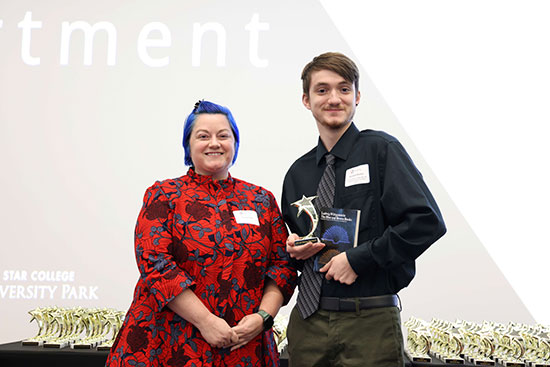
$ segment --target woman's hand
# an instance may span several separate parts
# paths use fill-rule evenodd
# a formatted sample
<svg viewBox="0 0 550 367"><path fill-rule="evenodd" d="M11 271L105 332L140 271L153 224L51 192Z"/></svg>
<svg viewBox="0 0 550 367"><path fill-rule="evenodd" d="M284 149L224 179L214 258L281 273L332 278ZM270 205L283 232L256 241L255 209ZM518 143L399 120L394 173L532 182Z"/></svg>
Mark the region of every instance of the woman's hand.
<svg viewBox="0 0 550 367"><path fill-rule="evenodd" d="M188 288L167 304L169 308L181 317L190 322L198 328L206 342L213 347L220 348L228 347L234 345L239 339L237 335L224 319L218 317L211 313L191 289Z"/></svg>
<svg viewBox="0 0 550 367"><path fill-rule="evenodd" d="M196 325L204 339L213 347L220 348L224 348L235 345L235 343L239 342L239 337L236 332L230 327L224 319L218 317L213 314L209 314L207 318Z"/></svg>
<svg viewBox="0 0 550 367"><path fill-rule="evenodd" d="M245 345L256 336L263 331L263 319L258 313L254 313L246 316L240 320L240 321L232 330L238 335L238 341L232 346L231 351L239 348Z"/></svg>
<svg viewBox="0 0 550 367"><path fill-rule="evenodd" d="M263 317L257 313L253 313L242 318L239 322L233 329L237 334L239 339L240 340L232 346L231 351L239 348L245 345L263 331L264 327ZM275 281L271 278L267 278L265 284L262 298L259 309L263 310L272 316L277 314L283 302L283 296Z"/></svg>

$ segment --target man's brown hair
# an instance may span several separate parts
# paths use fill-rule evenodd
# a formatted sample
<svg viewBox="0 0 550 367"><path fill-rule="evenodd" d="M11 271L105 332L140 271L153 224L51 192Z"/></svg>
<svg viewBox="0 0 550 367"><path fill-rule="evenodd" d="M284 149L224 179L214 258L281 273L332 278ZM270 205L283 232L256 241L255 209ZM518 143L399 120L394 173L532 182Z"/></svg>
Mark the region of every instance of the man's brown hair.
<svg viewBox="0 0 550 367"><path fill-rule="evenodd" d="M355 63L349 58L343 54L336 52L327 52L315 57L315 58L304 67L301 77L303 85L303 93L309 96L309 91L311 80L311 74L316 71L325 70L333 71L349 82L354 84L356 93L358 92L359 76L359 72Z"/></svg>

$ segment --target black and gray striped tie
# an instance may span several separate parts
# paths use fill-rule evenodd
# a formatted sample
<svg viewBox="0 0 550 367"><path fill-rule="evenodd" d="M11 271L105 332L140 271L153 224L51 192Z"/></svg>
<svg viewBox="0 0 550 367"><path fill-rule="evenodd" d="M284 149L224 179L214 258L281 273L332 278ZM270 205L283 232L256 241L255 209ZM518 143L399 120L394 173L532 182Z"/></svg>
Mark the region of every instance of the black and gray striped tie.
<svg viewBox="0 0 550 367"><path fill-rule="evenodd" d="M301 277L297 302L297 306L304 320L314 313L318 308L321 290L323 274L313 271L313 256L305 261ZM320 208L333 206L335 191L335 175L334 164L335 158L333 154L327 153L325 157L327 165L318 186L317 193L317 197L315 204L317 210L319 214Z"/></svg>

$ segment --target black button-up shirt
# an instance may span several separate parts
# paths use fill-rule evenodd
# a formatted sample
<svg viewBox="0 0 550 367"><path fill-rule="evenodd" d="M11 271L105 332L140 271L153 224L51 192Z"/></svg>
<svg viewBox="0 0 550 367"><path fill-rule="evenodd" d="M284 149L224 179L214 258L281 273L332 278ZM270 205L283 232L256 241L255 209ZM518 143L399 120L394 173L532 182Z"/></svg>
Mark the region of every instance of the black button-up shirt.
<svg viewBox="0 0 550 367"><path fill-rule="evenodd" d="M334 281L323 280L322 296L341 297L362 297L396 293L408 285L415 275L415 259L447 231L441 213L422 176L403 147L397 139L383 132L370 130L359 131L353 122L331 151L335 157L336 189L334 201L334 208L348 208L361 210L358 246L346 251L349 263L359 276L351 286ZM309 233L311 224L307 215L297 216L297 208L290 205L304 196L314 196L326 165L323 158L327 151L320 139L318 145L295 162L288 171L284 181L281 205L284 219L292 232L302 235ZM363 175L360 180L346 184L346 176L350 173L349 169L368 164L368 178ZM303 266L303 262L296 261L297 268Z"/></svg>

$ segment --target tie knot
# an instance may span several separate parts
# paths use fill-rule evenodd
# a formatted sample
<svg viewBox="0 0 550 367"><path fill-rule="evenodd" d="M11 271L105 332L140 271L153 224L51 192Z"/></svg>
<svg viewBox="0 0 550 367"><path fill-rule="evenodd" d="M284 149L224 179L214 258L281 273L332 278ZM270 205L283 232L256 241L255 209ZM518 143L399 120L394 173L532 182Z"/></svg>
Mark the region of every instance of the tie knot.
<svg viewBox="0 0 550 367"><path fill-rule="evenodd" d="M325 158L327 165L333 165L335 161L335 156L329 153L328 152L325 156Z"/></svg>

